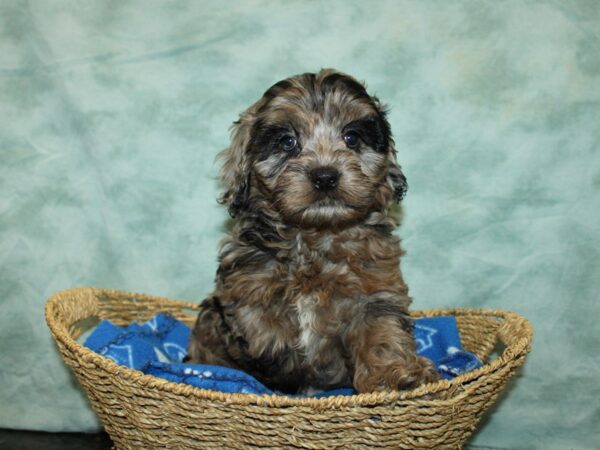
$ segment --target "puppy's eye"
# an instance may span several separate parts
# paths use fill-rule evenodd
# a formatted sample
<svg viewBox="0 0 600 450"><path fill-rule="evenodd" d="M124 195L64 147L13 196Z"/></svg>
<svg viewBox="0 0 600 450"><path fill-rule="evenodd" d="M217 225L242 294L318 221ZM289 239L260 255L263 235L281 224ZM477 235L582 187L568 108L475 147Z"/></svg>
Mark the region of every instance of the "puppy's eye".
<svg viewBox="0 0 600 450"><path fill-rule="evenodd" d="M347 147L351 149L355 149L358 148L360 139L357 133L353 131L347 131L343 136L343 138Z"/></svg>
<svg viewBox="0 0 600 450"><path fill-rule="evenodd" d="M280 142L281 146L282 149L287 152L290 152L296 149L298 145L298 142L296 138L290 135L287 135L282 138Z"/></svg>

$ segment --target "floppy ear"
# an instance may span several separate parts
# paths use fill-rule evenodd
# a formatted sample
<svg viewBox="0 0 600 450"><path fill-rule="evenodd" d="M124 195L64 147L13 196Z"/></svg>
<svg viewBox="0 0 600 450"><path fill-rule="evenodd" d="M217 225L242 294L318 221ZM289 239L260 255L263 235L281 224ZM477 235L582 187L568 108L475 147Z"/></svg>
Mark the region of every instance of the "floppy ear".
<svg viewBox="0 0 600 450"><path fill-rule="evenodd" d="M404 197L408 188L408 186L406 178L397 162L394 140L391 132L391 128L387 119L387 108L381 103L377 97L373 96L372 100L375 107L378 112L380 124L380 129L384 136L384 142L385 148L388 153L388 170L387 181L393 191L395 201L399 203Z"/></svg>
<svg viewBox="0 0 600 450"><path fill-rule="evenodd" d="M231 142L229 147L220 152L217 158L223 160L223 164L220 173L220 180L224 186L225 190L218 199L219 203L228 205L230 214L233 218L248 205L250 188L250 167L246 150L249 139L249 127L242 114L239 120L233 124L231 132Z"/></svg>
<svg viewBox="0 0 600 450"><path fill-rule="evenodd" d="M248 207L250 198L251 172L251 162L247 150L251 136L251 131L255 116L255 112L259 106L259 101L239 116L241 118L233 124L231 131L231 142L229 147L220 152L217 158L224 161L220 173L220 180L224 186L225 190L218 199L219 203L228 205L230 215L234 217L241 211Z"/></svg>
<svg viewBox="0 0 600 450"><path fill-rule="evenodd" d="M407 180L396 160L396 153L394 148L390 148L388 159L388 171L387 180L389 184L392 188L394 193L394 199L399 203L404 197L408 188Z"/></svg>

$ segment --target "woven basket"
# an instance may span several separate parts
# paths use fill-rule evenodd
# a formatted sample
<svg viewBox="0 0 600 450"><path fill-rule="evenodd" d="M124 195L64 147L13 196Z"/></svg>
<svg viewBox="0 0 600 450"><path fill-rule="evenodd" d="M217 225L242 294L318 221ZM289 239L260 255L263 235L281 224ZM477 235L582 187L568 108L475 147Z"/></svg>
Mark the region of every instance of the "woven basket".
<svg viewBox="0 0 600 450"><path fill-rule="evenodd" d="M73 370L87 394L92 406L118 449L181 448L300 448L315 449L338 448L400 448L404 449L461 448L475 428L485 410L491 405L530 349L532 330L527 320L512 312L468 309L426 310L413 312L415 317L446 315L456 316L464 347L486 361L499 343L501 354L480 368L452 379L424 385L414 390L332 397L319 399L245 394L230 394L206 390L153 377L117 364L79 344L76 339L103 318L120 325L147 320L158 312L167 312L190 325L195 319L197 304L104 289L82 288L57 293L47 301L46 320L65 361Z"/></svg>

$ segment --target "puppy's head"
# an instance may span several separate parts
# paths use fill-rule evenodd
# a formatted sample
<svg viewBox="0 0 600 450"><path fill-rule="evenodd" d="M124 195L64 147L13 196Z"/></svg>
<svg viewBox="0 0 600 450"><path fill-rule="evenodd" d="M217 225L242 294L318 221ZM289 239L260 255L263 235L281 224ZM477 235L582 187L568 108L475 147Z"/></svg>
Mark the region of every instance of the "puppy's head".
<svg viewBox="0 0 600 450"><path fill-rule="evenodd" d="M220 176L227 189L220 200L228 205L232 217L245 210L267 210L278 215L286 223L304 227L324 227L361 221L371 212L388 208L394 201L401 201L407 187L405 178L397 164L389 123L377 98L367 94L364 85L349 76L330 70L323 70L315 74L308 73L292 77L277 83L267 90L260 100L243 113L233 127L231 146L221 153L224 163Z"/></svg>

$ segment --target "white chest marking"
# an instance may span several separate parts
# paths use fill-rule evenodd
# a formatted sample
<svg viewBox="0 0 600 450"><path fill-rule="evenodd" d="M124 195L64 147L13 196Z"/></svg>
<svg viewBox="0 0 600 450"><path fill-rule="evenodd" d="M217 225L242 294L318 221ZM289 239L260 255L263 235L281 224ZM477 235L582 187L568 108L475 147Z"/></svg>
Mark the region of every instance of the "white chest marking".
<svg viewBox="0 0 600 450"><path fill-rule="evenodd" d="M318 337L314 330L314 322L316 317L315 308L315 300L309 297L303 297L297 301L298 320L300 331L299 346L306 354L308 358L310 354L315 352L317 346L315 341Z"/></svg>

